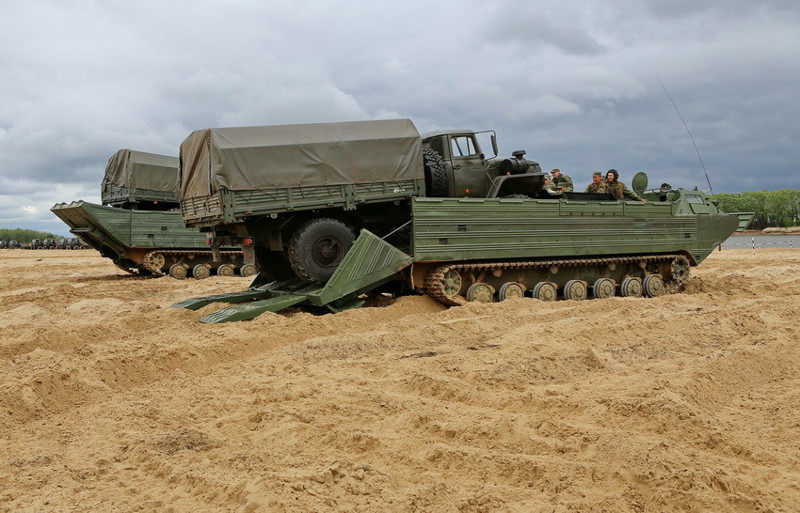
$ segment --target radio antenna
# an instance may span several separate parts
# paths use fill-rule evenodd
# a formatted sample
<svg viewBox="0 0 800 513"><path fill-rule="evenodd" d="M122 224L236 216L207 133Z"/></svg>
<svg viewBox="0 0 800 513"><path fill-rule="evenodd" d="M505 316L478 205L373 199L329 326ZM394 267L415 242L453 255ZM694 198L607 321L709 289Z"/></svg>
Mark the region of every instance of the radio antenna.
<svg viewBox="0 0 800 513"><path fill-rule="evenodd" d="M703 170L708 183L711 194L713 194L713 188L711 185L709 177L705 166L696 143L694 138L678 108L675 102L668 92L661 79L657 75L657 78L665 93L674 107L679 118L683 124L691 140Z"/></svg>

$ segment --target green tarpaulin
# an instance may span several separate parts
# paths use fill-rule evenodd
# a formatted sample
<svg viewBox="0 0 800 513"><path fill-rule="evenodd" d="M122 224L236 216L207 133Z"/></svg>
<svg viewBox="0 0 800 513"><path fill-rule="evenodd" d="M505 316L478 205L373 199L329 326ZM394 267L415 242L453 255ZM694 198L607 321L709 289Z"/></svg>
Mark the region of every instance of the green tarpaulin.
<svg viewBox="0 0 800 513"><path fill-rule="evenodd" d="M193 132L181 145L181 192L183 199L207 196L222 188L236 191L269 189L279 187L294 187L388 182L424 178L421 137L413 123L407 119L204 129Z"/></svg>

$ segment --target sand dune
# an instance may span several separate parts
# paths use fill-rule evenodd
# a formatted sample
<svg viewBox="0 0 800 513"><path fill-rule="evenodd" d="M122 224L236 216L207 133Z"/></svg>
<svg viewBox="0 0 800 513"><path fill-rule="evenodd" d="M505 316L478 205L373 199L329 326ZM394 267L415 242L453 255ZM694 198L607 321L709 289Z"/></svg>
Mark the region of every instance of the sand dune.
<svg viewBox="0 0 800 513"><path fill-rule="evenodd" d="M447 308L425 297L405 297L382 306L319 316L308 313L266 314L250 322L208 325L196 321L216 305L193 312L168 307L183 298L244 289L249 279L213 277L202 281L140 278L124 274L94 251L2 250L0 260L0 511L465 511L721 511L800 511L800 250L723 250L694 270L686 292L652 299L621 298L547 303L529 299Z"/></svg>

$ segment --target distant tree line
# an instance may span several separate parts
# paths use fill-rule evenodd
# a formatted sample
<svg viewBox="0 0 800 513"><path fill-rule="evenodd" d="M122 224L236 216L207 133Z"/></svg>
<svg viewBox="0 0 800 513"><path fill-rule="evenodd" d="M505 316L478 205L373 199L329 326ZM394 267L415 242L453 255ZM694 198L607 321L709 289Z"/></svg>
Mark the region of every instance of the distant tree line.
<svg viewBox="0 0 800 513"><path fill-rule="evenodd" d="M61 239L64 237L57 236L51 233L33 230L16 228L18 229L4 229L0 228L0 240L4 240L8 241L15 240L21 243L28 243L35 239L44 239L48 238L57 239Z"/></svg>
<svg viewBox="0 0 800 513"><path fill-rule="evenodd" d="M749 228L754 229L762 229L768 227L791 227L800 225L800 189L783 189L785 190L732 193L721 193L714 196L720 202L719 207L726 212L755 212L755 216Z"/></svg>

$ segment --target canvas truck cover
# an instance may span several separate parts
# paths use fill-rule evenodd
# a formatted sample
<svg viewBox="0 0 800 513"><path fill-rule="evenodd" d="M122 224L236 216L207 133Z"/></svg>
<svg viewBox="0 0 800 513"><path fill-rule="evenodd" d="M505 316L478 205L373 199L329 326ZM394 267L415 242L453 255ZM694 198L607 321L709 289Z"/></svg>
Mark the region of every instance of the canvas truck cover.
<svg viewBox="0 0 800 513"><path fill-rule="evenodd" d="M181 144L181 194L184 199L207 196L221 189L237 191L292 187L386 182L424 178L421 137L413 123L406 119L206 129L195 131Z"/></svg>
<svg viewBox="0 0 800 513"><path fill-rule="evenodd" d="M132 188L171 192L177 193L179 185L179 158L137 151L128 149L120 149L109 159L102 185L109 183Z"/></svg>

